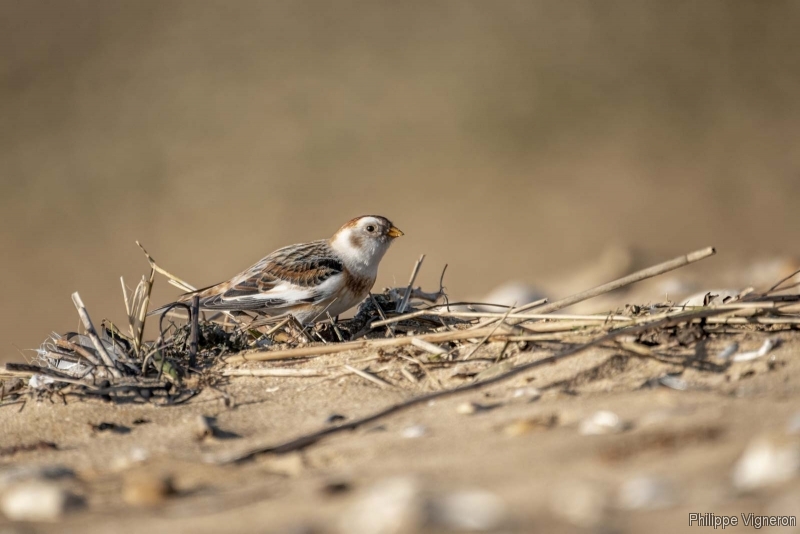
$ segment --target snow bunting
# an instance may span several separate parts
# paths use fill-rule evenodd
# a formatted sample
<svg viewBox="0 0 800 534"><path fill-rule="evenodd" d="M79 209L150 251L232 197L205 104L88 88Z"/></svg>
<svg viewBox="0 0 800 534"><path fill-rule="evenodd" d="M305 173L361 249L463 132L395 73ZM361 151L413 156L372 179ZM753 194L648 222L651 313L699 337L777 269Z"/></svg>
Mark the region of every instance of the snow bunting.
<svg viewBox="0 0 800 534"><path fill-rule="evenodd" d="M201 309L225 311L252 311L271 316L292 314L302 325L327 318L326 312L335 317L361 302L369 293L376 280L379 263L394 239L404 234L387 219L380 216L361 216L347 222L329 239L293 245L278 249L230 280L209 287L185 294L177 300L181 303L190 303L194 296L198 296ZM163 312L169 305L150 313Z"/></svg>

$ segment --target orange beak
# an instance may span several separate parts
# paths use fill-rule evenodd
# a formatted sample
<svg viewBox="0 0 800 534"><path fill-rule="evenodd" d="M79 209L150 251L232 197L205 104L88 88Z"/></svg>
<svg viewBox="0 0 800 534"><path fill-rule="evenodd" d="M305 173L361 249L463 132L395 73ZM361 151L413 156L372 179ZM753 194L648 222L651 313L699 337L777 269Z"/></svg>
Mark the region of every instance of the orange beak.
<svg viewBox="0 0 800 534"><path fill-rule="evenodd" d="M404 234L401 230L394 226L393 226L389 229L388 234L388 236L392 238L396 238L404 235Z"/></svg>

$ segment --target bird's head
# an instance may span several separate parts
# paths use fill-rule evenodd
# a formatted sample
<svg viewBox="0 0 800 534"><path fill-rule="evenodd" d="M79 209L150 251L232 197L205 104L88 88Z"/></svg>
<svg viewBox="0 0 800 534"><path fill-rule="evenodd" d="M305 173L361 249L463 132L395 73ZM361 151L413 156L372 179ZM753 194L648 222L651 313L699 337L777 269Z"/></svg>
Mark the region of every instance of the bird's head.
<svg viewBox="0 0 800 534"><path fill-rule="evenodd" d="M404 234L386 218L381 216L368 215L354 218L342 226L330 239L331 246L344 260L348 268L360 273L374 275L377 271L378 265L394 239Z"/></svg>

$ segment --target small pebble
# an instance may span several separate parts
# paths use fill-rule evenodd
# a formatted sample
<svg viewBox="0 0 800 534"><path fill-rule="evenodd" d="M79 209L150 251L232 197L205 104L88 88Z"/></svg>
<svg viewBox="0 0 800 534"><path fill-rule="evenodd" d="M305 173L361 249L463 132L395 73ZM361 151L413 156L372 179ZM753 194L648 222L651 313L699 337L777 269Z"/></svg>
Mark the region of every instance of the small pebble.
<svg viewBox="0 0 800 534"><path fill-rule="evenodd" d="M476 403L472 402L466 402L459 404L456 410L457 413L466 415L473 414L481 410L482 406Z"/></svg>
<svg viewBox="0 0 800 534"><path fill-rule="evenodd" d="M509 514L506 505L495 495L485 491L472 489L440 493L433 493L422 486L417 479L409 477L398 477L381 480L360 494L340 517L338 532L349 534L409 534L419 532L496 532L508 523Z"/></svg>
<svg viewBox="0 0 800 534"><path fill-rule="evenodd" d="M546 430L552 428L557 425L559 419L557 415L553 414L549 415L517 420L503 427L503 433L508 436L513 437L524 435L532 432Z"/></svg>
<svg viewBox="0 0 800 534"><path fill-rule="evenodd" d="M416 479L408 477L398 477L381 480L369 488L354 501L344 512L340 518L338 532L345 534L395 534L417 532L423 527L425 519L425 508L420 486Z"/></svg>
<svg viewBox="0 0 800 534"><path fill-rule="evenodd" d="M427 435L428 431L427 427L420 425L415 425L405 428L401 433L401 437L409 439L414 439L423 437Z"/></svg>
<svg viewBox="0 0 800 534"><path fill-rule="evenodd" d="M750 491L784 482L793 478L800 472L800 443L793 439L785 436L758 436L751 441L734 467L732 474L732 480L735 487L741 491Z"/></svg>
<svg viewBox="0 0 800 534"><path fill-rule="evenodd" d="M651 476L638 476L624 482L619 489L617 500L618 506L623 509L632 510L651 510L668 508L676 504L675 489L671 482L665 479Z"/></svg>
<svg viewBox="0 0 800 534"><path fill-rule="evenodd" d="M663 386L673 390L682 391L689 389L689 385L687 381L675 375L666 374L658 378L658 383Z"/></svg>
<svg viewBox="0 0 800 534"><path fill-rule="evenodd" d="M0 510L11 521L55 521L59 519L72 507L76 506L80 502L68 492L55 484L38 481L31 481L14 486L4 493L0 502Z"/></svg>
<svg viewBox="0 0 800 534"><path fill-rule="evenodd" d="M138 472L140 473L133 473L125 479L122 490L122 496L124 501L129 505L141 507L149 507L161 505L171 496L175 494L175 490L172 481L171 477L149 473Z"/></svg>
<svg viewBox="0 0 800 534"><path fill-rule="evenodd" d="M428 507L428 522L433 526L438 526L448 531L463 532L475 532L496 531L508 522L508 512L505 505L501 499L490 492L479 490L462 490L430 497Z"/></svg>
<svg viewBox="0 0 800 534"><path fill-rule="evenodd" d="M522 387L514 390L513 394L513 398L523 398L532 401L530 402L540 399L542 394L540 389L533 387Z"/></svg>
<svg viewBox="0 0 800 534"><path fill-rule="evenodd" d="M579 432L584 435L596 435L617 433L621 432L625 429L625 425L616 413L608 411L602 410L595 413L591 416L581 421L579 428Z"/></svg>
<svg viewBox="0 0 800 534"><path fill-rule="evenodd" d="M150 455L146 449L139 447L135 447L126 453L120 454L113 459L111 465L112 470L117 471L123 471L128 469L137 464L139 464L149 459Z"/></svg>

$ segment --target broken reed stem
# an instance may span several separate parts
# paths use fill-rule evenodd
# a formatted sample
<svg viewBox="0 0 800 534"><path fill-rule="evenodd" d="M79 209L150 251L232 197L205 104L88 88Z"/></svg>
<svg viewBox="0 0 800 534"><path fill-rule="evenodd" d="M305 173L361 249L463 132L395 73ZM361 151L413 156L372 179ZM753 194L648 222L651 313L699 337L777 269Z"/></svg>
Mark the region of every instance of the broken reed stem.
<svg viewBox="0 0 800 534"><path fill-rule="evenodd" d="M329 321L339 341L340 342L344 342L344 339L342 334L339 328L338 327L337 323L328 311L326 309L326 314Z"/></svg>
<svg viewBox="0 0 800 534"><path fill-rule="evenodd" d="M403 298L397 310L400 314L404 313L410 299L412 291L413 285L420 270L422 264L426 256L423 254L416 263L412 271L412 274L410 280Z"/></svg>
<svg viewBox="0 0 800 534"><path fill-rule="evenodd" d="M629 275L596 287L544 305L537 309L538 314L547 314L598 296L646 279L654 277L704 259L717 253L714 247L707 247L636 272Z"/></svg>
<svg viewBox="0 0 800 534"><path fill-rule="evenodd" d="M128 320L130 335L136 356L141 358L144 329L150 297L154 280L155 271L152 267L149 278L144 275L135 288L129 307Z"/></svg>
<svg viewBox="0 0 800 534"><path fill-rule="evenodd" d="M515 309L510 309L508 314L496 312L459 312L430 310L421 310L400 316L396 316L385 320L377 321L372 323L372 327L379 327L392 323L423 316L430 316L460 318L491 318L495 320L499 320L504 318L513 319L536 320L536 319L566 321L583 320L590 321L605 322L612 321L623 322L632 321L631 317L616 315L605 315L553 314L528 314L515 312Z"/></svg>
<svg viewBox="0 0 800 534"><path fill-rule="evenodd" d="M348 364L344 364L343 367L352 373L357 375L360 377L377 385L382 389L390 388L394 389L396 386L372 374L362 370L360 370Z"/></svg>
<svg viewBox="0 0 800 534"><path fill-rule="evenodd" d="M369 296L373 305L376 309L379 315L384 322L387 318L384 311L371 292L370 291ZM396 337L395 333L392 329L387 326L387 333L392 337ZM370 324L370 329L373 328L374 323Z"/></svg>
<svg viewBox="0 0 800 534"><path fill-rule="evenodd" d="M535 308L541 305L545 304L550 300L547 298L543 298L516 308L511 309L511 314L517 314L522 313L530 309Z"/></svg>
<svg viewBox="0 0 800 534"><path fill-rule="evenodd" d="M233 355L224 359L225 363L231 364L249 361L269 361L326 355L366 348L374 348L410 345L414 337L397 337L399 338L365 340L316 346L295 348L285 350ZM479 337L493 331L495 327L487 327L483 329L451 331L421 335L416 338L433 343L449 341L454 341Z"/></svg>
<svg viewBox="0 0 800 534"><path fill-rule="evenodd" d="M439 346L415 337L411 341L411 345L421 349L429 353L439 355L443 355L448 353L448 351Z"/></svg>
<svg viewBox="0 0 800 534"><path fill-rule="evenodd" d="M19 375L27 376L40 375L48 376L56 381L78 385L92 387L93 384L61 372L55 370L48 367L43 367L35 365L12 363L6 363L5 366L6 371Z"/></svg>
<svg viewBox="0 0 800 534"><path fill-rule="evenodd" d="M144 253L152 269L158 272L164 276L180 289L186 292L196 291L195 287L170 273L157 265L155 261L137 239L136 244Z"/></svg>
<svg viewBox="0 0 800 534"><path fill-rule="evenodd" d="M97 366L101 366L101 361L87 350L83 347L64 338L55 339L55 343L57 347L73 352L86 360L92 365Z"/></svg>
<svg viewBox="0 0 800 534"><path fill-rule="evenodd" d="M507 380L531 369L559 362L583 352L588 349L624 336L640 334L656 328L672 326L693 320L711 317L725 313L725 310L713 309L706 309L697 311L677 313L652 322L640 325L623 327L578 346L568 348L554 355L520 365L496 376L454 388L437 391L418 396L346 423L300 436L282 443L258 445L245 450L207 457L207 461L219 464L225 464L243 461L259 454L268 453L280 454L303 449L328 436L346 431L350 431L412 407L442 398L456 395L464 392L478 390Z"/></svg>
<svg viewBox="0 0 800 534"><path fill-rule="evenodd" d="M126 311L126 315L129 316L131 315L129 298L126 286L124 281L124 277L121 276L120 279Z"/></svg>
<svg viewBox="0 0 800 534"><path fill-rule="evenodd" d="M98 336L94 326L78 292L72 293L72 299L88 336L92 342L100 357L110 373L116 378L121 378L121 373L116 369L114 361L109 355Z"/></svg>
<svg viewBox="0 0 800 534"><path fill-rule="evenodd" d="M261 369L227 369L222 372L223 376L240 376L263 377L306 377L327 376L329 373L316 369L273 368L263 368Z"/></svg>

